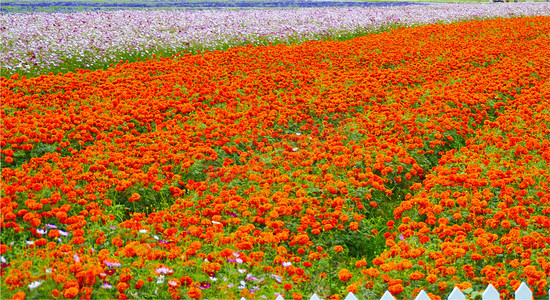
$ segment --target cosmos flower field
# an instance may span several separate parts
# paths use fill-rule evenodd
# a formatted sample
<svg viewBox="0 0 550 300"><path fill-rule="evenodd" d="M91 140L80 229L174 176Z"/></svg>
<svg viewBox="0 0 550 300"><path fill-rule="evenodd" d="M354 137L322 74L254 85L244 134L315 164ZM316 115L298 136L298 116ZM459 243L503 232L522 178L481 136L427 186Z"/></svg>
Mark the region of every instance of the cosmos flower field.
<svg viewBox="0 0 550 300"><path fill-rule="evenodd" d="M1 79L1 111L1 298L168 299L273 299L279 295L287 299L308 299L314 292L324 299L342 299L351 291L360 299L378 299L387 289L398 299L412 299L422 288L434 299L445 299L455 285L473 298L490 283L509 300L522 281L530 285L536 297L548 297L550 266L550 76L550 5L546 3L499 4L465 5L463 11L491 11L495 15L452 18L457 5L424 6L447 17L437 20L416 19L409 24L373 21L380 8L329 8L335 23L369 18L378 29L359 33L347 26L323 36L305 31L289 40L291 25L265 34L280 39L278 43L253 42L247 37L182 51L150 38L152 52L143 56L117 53L123 37L103 46L121 57L98 56L108 67L91 69L71 62L62 73L52 64L15 71L19 48L2 46L2 64L15 68ZM37 29L49 18L87 20L107 24L125 16L160 15L164 12L103 12L99 13L1 15L2 37L22 29L5 20L36 22ZM60 60L83 49L76 44L60 55L54 43L34 34L27 42L45 53L57 53ZM280 11L250 11L234 14L281 18ZM293 16L314 13L317 9L299 9L288 13ZM418 6L391 8L412 15ZM59 35L70 34L61 21ZM83 46L92 38L82 35Z"/></svg>

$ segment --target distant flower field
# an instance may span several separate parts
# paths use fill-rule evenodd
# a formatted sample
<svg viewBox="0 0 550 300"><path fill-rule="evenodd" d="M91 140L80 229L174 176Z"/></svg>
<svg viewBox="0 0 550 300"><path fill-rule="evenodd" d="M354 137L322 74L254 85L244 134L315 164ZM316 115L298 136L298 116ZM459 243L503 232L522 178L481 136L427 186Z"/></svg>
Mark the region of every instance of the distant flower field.
<svg viewBox="0 0 550 300"><path fill-rule="evenodd" d="M87 69L107 68L118 61L136 61L140 59L151 58L153 54L168 56L180 53L195 53L206 50L224 50L236 46L301 43L310 40L345 40L371 33L398 27L502 17L537 16L550 15L550 3L495 4L486 3L481 4L447 5L422 5L390 7L318 8L283 10L244 10L234 11L220 10L198 11L123 11L103 12L0 14L0 36L2 40L0 47L0 62L5 78L15 74L35 76L52 72L56 74L71 71L76 68Z"/></svg>
<svg viewBox="0 0 550 300"><path fill-rule="evenodd" d="M410 5L415 3L402 1L398 2L369 2L349 0L340 1L330 0L201 0L183 1L161 0L134 0L130 1L110 0L76 0L72 1L60 0L54 2L46 1L22 0L9 0L3 2L3 7L0 8L0 12L61 12L92 11L130 9L191 9L195 10L204 9L232 9L287 8L322 7L357 7L380 6L391 6Z"/></svg>
<svg viewBox="0 0 550 300"><path fill-rule="evenodd" d="M71 63L63 73L40 74L40 66L27 76L15 73L1 77L1 283L2 299L82 298L87 299L273 299L279 295L287 299L308 299L314 292L324 299L341 299L350 291L362 299L378 299L386 289L399 299L410 299L423 288L434 299L445 299L455 285L473 298L490 283L509 299L523 280L532 288L536 297L548 297L550 266L550 54L550 5L543 3L508 5L426 6L422 17L416 6L405 8L315 10L216 12L147 12L121 12L2 15L2 37L14 37L2 46L3 66L29 63L15 37L19 34L35 54L36 64L55 61L48 56L56 52L60 61L72 55L88 65L100 60L114 66L91 70ZM121 53L135 38L136 45L124 55L149 49L149 58L126 63L107 53ZM196 51L224 46L225 51L157 55L182 50L175 46L186 38ZM398 18L406 27L382 31ZM237 24L241 19L242 31L226 28L222 24ZM263 31L264 40L251 39ZM364 34L376 26L378 33Z"/></svg>

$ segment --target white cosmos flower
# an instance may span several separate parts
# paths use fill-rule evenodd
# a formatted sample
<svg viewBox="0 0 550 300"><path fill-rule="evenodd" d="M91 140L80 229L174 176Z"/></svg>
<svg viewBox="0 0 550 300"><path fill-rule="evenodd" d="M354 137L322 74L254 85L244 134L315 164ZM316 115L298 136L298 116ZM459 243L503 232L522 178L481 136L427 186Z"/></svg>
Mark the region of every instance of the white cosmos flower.
<svg viewBox="0 0 550 300"><path fill-rule="evenodd" d="M172 286L177 286L177 282L173 281L175 280L172 280L168 281L168 284Z"/></svg>
<svg viewBox="0 0 550 300"><path fill-rule="evenodd" d="M246 282L241 280L240 283L239 287L238 288L238 289L242 289L246 288Z"/></svg>
<svg viewBox="0 0 550 300"><path fill-rule="evenodd" d="M40 286L41 284L42 286L42 282L40 281L35 281L31 283L28 286L29 289L32 290Z"/></svg>
<svg viewBox="0 0 550 300"><path fill-rule="evenodd" d="M281 276L280 276L276 274L272 274L272 277L279 283L283 282L282 281L282 280Z"/></svg>
<svg viewBox="0 0 550 300"><path fill-rule="evenodd" d="M103 282L105 283L101 286L99 287L106 289L111 289L112 287L112 285L106 282Z"/></svg>
<svg viewBox="0 0 550 300"><path fill-rule="evenodd" d="M170 269L166 267L159 267L161 268L157 268L156 273L161 274L167 274L171 272L171 269Z"/></svg>

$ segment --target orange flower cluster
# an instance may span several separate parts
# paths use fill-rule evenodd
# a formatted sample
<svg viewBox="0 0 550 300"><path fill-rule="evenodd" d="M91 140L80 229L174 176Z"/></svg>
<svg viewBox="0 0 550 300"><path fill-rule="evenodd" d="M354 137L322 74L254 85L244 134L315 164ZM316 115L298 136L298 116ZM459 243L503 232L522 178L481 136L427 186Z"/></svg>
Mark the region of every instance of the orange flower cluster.
<svg viewBox="0 0 550 300"><path fill-rule="evenodd" d="M409 295L423 288L433 293L447 293L456 285L463 289L491 284L510 295L523 279L540 294L546 293L550 270L550 169L550 52L547 48L550 17L535 17L423 26L366 36L343 42L321 41L289 46L249 47L128 64L122 63L111 69L26 78L1 78L2 103L1 252L10 265L2 269L2 288L10 297L29 290L30 283L43 280L42 297L126 298L149 289L161 298L256 297L264 290L299 299L313 291L299 289L305 281L327 286L334 281L340 290L325 290L324 298L365 288ZM241 269L252 283L261 272L269 275L257 283L259 290L238 288L218 278L239 275ZM371 261L377 249L366 250L383 235L386 249ZM39 273L27 271L32 263L39 264Z"/></svg>
<svg viewBox="0 0 550 300"><path fill-rule="evenodd" d="M516 20L511 22L494 21L485 23L486 28L493 28L503 35L497 39L488 36L461 43L464 50L453 48L454 42L448 41L451 52L441 54L446 58L437 64L437 71L453 75L441 79L429 92L424 100L431 105L420 110L432 109L432 104L437 103L439 112L429 117L429 126L437 130L433 137L442 141L449 130L462 130L466 142L463 147L443 153L437 164L407 198L394 210L395 220L393 232L386 236L388 248L377 261L382 279L397 293L410 294L418 287L445 296L456 286L463 290L475 285L480 291L488 284L492 284L504 295L511 296L523 280L533 289L536 295L547 295L550 272L550 170L548 166L550 159L550 110L550 76L549 51L538 49L543 40L537 37L550 26L538 22L536 27L524 27L526 20ZM455 38L468 40L464 31L452 31ZM470 31L479 32L487 30L472 25ZM414 110L417 118L430 115ZM459 129L456 123L469 126ZM464 25L453 25L453 29Z"/></svg>

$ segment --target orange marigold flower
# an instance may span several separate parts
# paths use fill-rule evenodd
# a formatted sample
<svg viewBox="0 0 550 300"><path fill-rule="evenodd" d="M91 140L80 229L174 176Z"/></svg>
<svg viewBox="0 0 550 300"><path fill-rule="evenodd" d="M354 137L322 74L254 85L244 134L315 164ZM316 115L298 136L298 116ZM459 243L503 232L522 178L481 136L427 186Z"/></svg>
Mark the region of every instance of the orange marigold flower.
<svg viewBox="0 0 550 300"><path fill-rule="evenodd" d="M190 286L192 284L193 280L188 276L182 276L184 277L180 278L180 283L184 286Z"/></svg>
<svg viewBox="0 0 550 300"><path fill-rule="evenodd" d="M402 291L403 293L404 288L401 284L397 284L388 287L388 291L394 296L400 294Z"/></svg>
<svg viewBox="0 0 550 300"><path fill-rule="evenodd" d="M201 291L198 287L194 286L193 286L189 289L188 294L188 296L193 299L198 299L202 296L202 292Z"/></svg>
<svg viewBox="0 0 550 300"><path fill-rule="evenodd" d="M305 245L309 243L310 241L310 239L308 235L306 234L301 234L297 236L296 237L296 242L301 245Z"/></svg>
<svg viewBox="0 0 550 300"><path fill-rule="evenodd" d="M370 276L371 277L378 277L380 274L378 270L374 268L370 267L372 268L367 269L367 271L366 275Z"/></svg>
<svg viewBox="0 0 550 300"><path fill-rule="evenodd" d="M346 287L347 292L350 293L356 294L358 291L358 287L359 283L356 282L351 284Z"/></svg>
<svg viewBox="0 0 550 300"><path fill-rule="evenodd" d="M18 292L10 299L19 299L24 300L26 298L26 294L23 292Z"/></svg>
<svg viewBox="0 0 550 300"><path fill-rule="evenodd" d="M472 284L469 282L463 282L461 283L456 285L460 290L464 290L472 287Z"/></svg>
<svg viewBox="0 0 550 300"><path fill-rule="evenodd" d="M131 202L134 202L140 200L141 196L139 193L133 193L129 199L127 199Z"/></svg>
<svg viewBox="0 0 550 300"><path fill-rule="evenodd" d="M304 297L300 294L295 292L292 294L292 298L295 300L302 300L303 298Z"/></svg>
<svg viewBox="0 0 550 300"><path fill-rule="evenodd" d="M339 280L346 282L351 279L353 275L352 275L348 269L343 269L339 271L338 276Z"/></svg>
<svg viewBox="0 0 550 300"><path fill-rule="evenodd" d="M355 264L356 268L361 268L366 266L367 264L368 263L364 260L359 260L358 262L357 260Z"/></svg>
<svg viewBox="0 0 550 300"><path fill-rule="evenodd" d="M478 261L479 260L483 259L483 256L477 253L473 253L471 256L472 260Z"/></svg>
<svg viewBox="0 0 550 300"><path fill-rule="evenodd" d="M426 277L426 281L430 283L431 284L435 283L438 279L436 275L432 274L430 274Z"/></svg>
<svg viewBox="0 0 550 300"><path fill-rule="evenodd" d="M212 263L205 263L202 268L205 273L213 273L217 272L221 269L221 265L219 263L215 263L216 262Z"/></svg>
<svg viewBox="0 0 550 300"><path fill-rule="evenodd" d="M425 276L422 272L418 271L416 271L414 272L409 275L409 279L412 280L419 280L425 277Z"/></svg>
<svg viewBox="0 0 550 300"><path fill-rule="evenodd" d="M59 290L55 289L52 291L52 295L55 297L59 297L60 295L60 294Z"/></svg>
<svg viewBox="0 0 550 300"><path fill-rule="evenodd" d="M137 283L135 284L135 288L139 290L145 283L144 282L142 279L139 279Z"/></svg>
<svg viewBox="0 0 550 300"><path fill-rule="evenodd" d="M77 297L79 293L79 289L75 287L73 287L66 289L63 293L63 297L71 299Z"/></svg>

